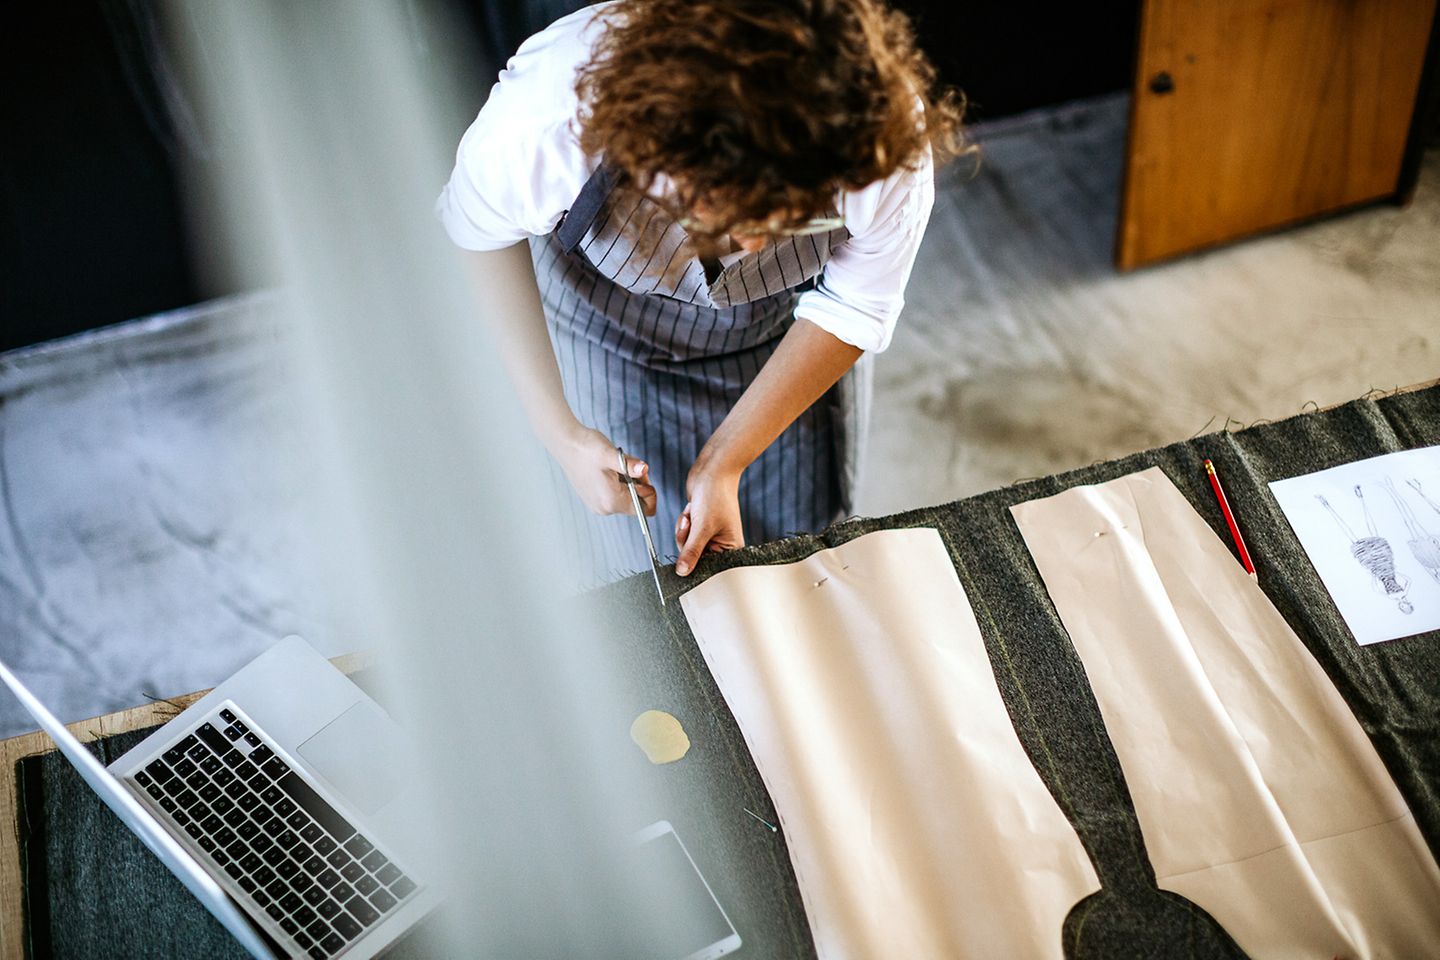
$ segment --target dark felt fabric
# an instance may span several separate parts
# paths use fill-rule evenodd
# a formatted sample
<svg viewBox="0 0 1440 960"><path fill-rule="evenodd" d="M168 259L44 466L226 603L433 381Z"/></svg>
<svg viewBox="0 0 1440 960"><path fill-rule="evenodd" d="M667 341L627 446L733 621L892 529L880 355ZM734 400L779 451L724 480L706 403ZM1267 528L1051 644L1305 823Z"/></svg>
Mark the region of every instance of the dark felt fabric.
<svg viewBox="0 0 1440 960"><path fill-rule="evenodd" d="M58 753L20 761L18 772L29 789L28 803L43 800L42 810L24 809L20 821L29 824L30 834L22 838L31 861L44 861L48 924L32 923L27 931L32 956L79 957L209 956L219 958L243 958L248 956L165 868L115 818ZM89 746L101 761L108 764L152 731L145 730L96 741ZM36 886L33 876L27 885L27 908L30 921L38 920L35 904L28 902ZM193 952L196 943L204 945L205 953Z"/></svg>
<svg viewBox="0 0 1440 960"><path fill-rule="evenodd" d="M1160 465L1222 539L1230 540L1200 464L1207 457L1215 461L1260 573L1260 583L1355 711L1405 795L1432 850L1440 850L1440 632L1362 648L1356 645L1267 489L1268 482L1379 454L1440 443L1440 387L1226 433L1219 433L952 503L884 518L847 520L818 535L793 538L707 559L689 581L663 572L670 597L732 566L790 562L877 529L934 525L944 537L980 624L1003 698L1025 748L1096 864L1103 889L1073 910L1059 936L1071 958L1227 958L1244 956L1222 929L1194 904L1157 889L1122 774L1083 671L1007 510L1011 504L1085 484ZM706 669L677 601L659 609L648 573L597 591L590 600L616 627L631 685L623 696L625 710L665 709L680 718L694 745L681 763L643 769L648 788L637 818L672 820L747 942L740 957L811 957L815 954L783 840L745 814L745 807L773 821L773 809L730 713ZM48 863L50 930L58 957L239 956L221 930L81 788L61 763L50 757L33 765L45 789L43 861ZM403 955L430 955L418 940L402 944ZM114 756L140 735L104 745Z"/></svg>
<svg viewBox="0 0 1440 960"><path fill-rule="evenodd" d="M1440 387L1230 432L1218 433L940 506L877 519L859 518L835 525L819 536L796 537L707 559L688 584L667 571L666 590L676 596L705 578L733 566L790 562L878 529L932 525L941 531L977 616L1001 691L1022 742L1058 803L1076 827L1099 872L1103 889L1073 910L1063 932L1066 955L1073 958L1222 958L1244 956L1222 929L1195 905L1157 888L1120 769L1084 673L1007 508L1081 484L1100 482L1159 465L1228 545L1229 535L1201 464L1213 459L1245 533L1263 587L1354 709L1413 810L1432 852L1440 846L1440 631L1367 647L1356 645L1267 488L1269 482L1384 453L1440 443ZM646 581L632 577L607 595L616 615L641 633L659 632L661 614L645 601ZM699 665L708 697L719 700L677 602L663 615L686 656ZM743 741L722 701L715 723L743 757ZM763 789L751 764L736 767L736 780L747 790ZM772 886L794 884L787 864ZM798 902L788 900L782 910L799 914Z"/></svg>

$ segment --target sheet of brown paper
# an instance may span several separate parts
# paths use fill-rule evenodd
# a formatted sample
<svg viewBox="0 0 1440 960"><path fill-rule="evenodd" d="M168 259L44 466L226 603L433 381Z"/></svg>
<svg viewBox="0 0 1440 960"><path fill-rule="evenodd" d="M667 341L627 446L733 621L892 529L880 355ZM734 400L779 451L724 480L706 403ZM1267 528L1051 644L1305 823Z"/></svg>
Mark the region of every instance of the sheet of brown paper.
<svg viewBox="0 0 1440 960"><path fill-rule="evenodd" d="M692 630L751 750L778 812L820 959L1062 958L1061 927L1070 908L1100 886L1087 854L1025 754L1000 697L974 615L937 530L913 529L875 532L793 564L732 568L681 597Z"/></svg>
<svg viewBox="0 0 1440 960"><path fill-rule="evenodd" d="M1415 958L1440 956L1440 870L1368 738L1327 677L1254 582L1161 470L1154 469L1015 506L1011 510L1086 671L1121 763L1160 888L1181 894L1207 910L1255 958Z"/></svg>

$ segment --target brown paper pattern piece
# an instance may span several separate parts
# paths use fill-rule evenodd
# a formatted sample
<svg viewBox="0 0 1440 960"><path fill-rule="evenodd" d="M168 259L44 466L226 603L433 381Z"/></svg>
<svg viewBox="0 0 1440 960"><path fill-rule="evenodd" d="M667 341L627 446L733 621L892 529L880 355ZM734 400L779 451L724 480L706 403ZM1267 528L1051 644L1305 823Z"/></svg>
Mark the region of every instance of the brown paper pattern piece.
<svg viewBox="0 0 1440 960"><path fill-rule="evenodd" d="M1323 671L1259 588L1161 470L1156 468L1013 507L1012 513L1083 664L1125 775L1158 884L1206 909L1249 955L1259 958L1415 958L1440 956L1440 872L1402 798L1365 733Z"/></svg>
<svg viewBox="0 0 1440 960"><path fill-rule="evenodd" d="M1061 929L1068 910L1100 885L1077 836L1029 762L1000 697L975 617L944 545L935 529L877 531L794 563L723 571L682 597L683 608L710 668L746 740L777 810L820 960L1062 958Z"/></svg>

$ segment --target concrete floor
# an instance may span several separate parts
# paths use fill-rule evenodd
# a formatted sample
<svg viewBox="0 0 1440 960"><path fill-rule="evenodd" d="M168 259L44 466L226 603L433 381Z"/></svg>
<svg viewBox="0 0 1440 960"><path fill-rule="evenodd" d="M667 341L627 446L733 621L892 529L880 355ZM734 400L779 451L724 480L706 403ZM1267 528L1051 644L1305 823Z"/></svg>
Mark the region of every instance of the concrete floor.
<svg viewBox="0 0 1440 960"><path fill-rule="evenodd" d="M1378 206L1121 276L1111 266L1129 99L1120 95L1033 114L979 133L983 156L977 176L961 163L946 171L893 345L877 362L876 410L859 511L874 516L952 499L1231 426L1269 419L1440 376L1440 151L1430 150L1411 206Z"/></svg>
<svg viewBox="0 0 1440 960"><path fill-rule="evenodd" d="M1411 207L1376 207L1121 277L1110 267L1127 104L1113 96L1019 118L980 132L985 154L977 176L960 165L942 174L937 204L894 344L877 362L876 413L859 509L870 516L938 502L1239 423L1274 417L1437 376L1440 361L1440 153L1431 152ZM0 357L0 652L65 719L78 719L215 683L281 635L297 631L331 655L365 645L364 627L317 609L296 558L297 504L289 492L294 419L273 390L275 331L265 295L211 304ZM0 695L0 738L32 727L17 705Z"/></svg>

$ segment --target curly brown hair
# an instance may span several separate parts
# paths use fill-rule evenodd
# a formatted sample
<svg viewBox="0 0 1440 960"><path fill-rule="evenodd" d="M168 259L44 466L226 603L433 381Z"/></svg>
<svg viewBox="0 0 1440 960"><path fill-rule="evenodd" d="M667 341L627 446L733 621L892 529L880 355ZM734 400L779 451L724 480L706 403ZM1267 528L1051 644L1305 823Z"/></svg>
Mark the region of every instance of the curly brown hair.
<svg viewBox="0 0 1440 960"><path fill-rule="evenodd" d="M782 229L828 212L839 190L858 189L922 162L927 144L938 161L963 152L963 96L937 82L936 71L916 45L909 19L876 0L620 0L604 14L606 27L593 56L577 75L579 143L588 154L601 156L625 181L645 191L660 174L674 179L674 201L682 211L704 210L704 227L717 234L743 223Z"/></svg>

